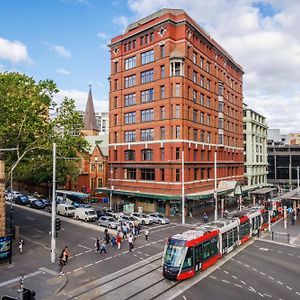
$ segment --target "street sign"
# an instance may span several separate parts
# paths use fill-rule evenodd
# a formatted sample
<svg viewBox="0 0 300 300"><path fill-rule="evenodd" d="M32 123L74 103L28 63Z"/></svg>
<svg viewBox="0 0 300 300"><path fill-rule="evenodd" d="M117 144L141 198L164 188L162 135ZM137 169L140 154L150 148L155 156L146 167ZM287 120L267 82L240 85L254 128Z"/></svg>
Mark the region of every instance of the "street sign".
<svg viewBox="0 0 300 300"><path fill-rule="evenodd" d="M12 237L13 236L10 235L6 236L0 237L0 262L4 262L11 259L12 253Z"/></svg>

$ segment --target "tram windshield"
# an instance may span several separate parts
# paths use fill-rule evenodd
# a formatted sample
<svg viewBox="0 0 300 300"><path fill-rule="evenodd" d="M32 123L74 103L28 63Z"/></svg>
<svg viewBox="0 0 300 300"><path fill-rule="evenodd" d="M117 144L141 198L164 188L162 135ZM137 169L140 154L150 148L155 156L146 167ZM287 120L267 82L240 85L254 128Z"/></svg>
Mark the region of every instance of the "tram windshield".
<svg viewBox="0 0 300 300"><path fill-rule="evenodd" d="M185 242L183 241L170 240L166 249L164 257L164 263L167 265L175 267L180 267L181 264L186 255L187 247L183 246L185 245Z"/></svg>

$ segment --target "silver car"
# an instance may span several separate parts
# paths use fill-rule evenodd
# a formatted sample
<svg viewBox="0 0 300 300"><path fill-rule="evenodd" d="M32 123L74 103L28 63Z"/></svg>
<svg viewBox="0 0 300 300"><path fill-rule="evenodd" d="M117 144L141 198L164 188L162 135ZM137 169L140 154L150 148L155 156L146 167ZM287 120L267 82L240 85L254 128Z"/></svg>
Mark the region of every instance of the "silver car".
<svg viewBox="0 0 300 300"><path fill-rule="evenodd" d="M153 218L154 222L160 224L169 224L170 222L170 220L162 215L163 214L157 213L150 213L149 216Z"/></svg>
<svg viewBox="0 0 300 300"><path fill-rule="evenodd" d="M103 216L99 218L99 225L102 226L107 227L111 229L116 229L118 225L118 223L114 218L106 216Z"/></svg>

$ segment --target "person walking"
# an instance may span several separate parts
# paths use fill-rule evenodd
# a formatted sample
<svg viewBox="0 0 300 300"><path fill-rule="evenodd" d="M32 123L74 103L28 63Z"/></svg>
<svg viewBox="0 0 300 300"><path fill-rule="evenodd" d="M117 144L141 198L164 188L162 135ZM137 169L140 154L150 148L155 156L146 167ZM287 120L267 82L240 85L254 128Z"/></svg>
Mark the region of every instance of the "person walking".
<svg viewBox="0 0 300 300"><path fill-rule="evenodd" d="M63 249L62 257L63 257L65 261L65 265L68 261L68 258L70 254L68 246L65 246L64 251Z"/></svg>
<svg viewBox="0 0 300 300"><path fill-rule="evenodd" d="M112 235L111 241L112 247L115 248L117 244L116 243L116 238L113 236Z"/></svg>
<svg viewBox="0 0 300 300"><path fill-rule="evenodd" d="M101 244L100 253L100 255L103 251L106 255L107 253L106 249L106 245L105 241L102 240Z"/></svg>
<svg viewBox="0 0 300 300"><path fill-rule="evenodd" d="M134 246L133 245L133 238L132 234L129 234L128 240L129 244L129 251L131 252Z"/></svg>
<svg viewBox="0 0 300 300"><path fill-rule="evenodd" d="M139 222L136 229L137 236L138 235L139 237L140 234L141 226Z"/></svg>
<svg viewBox="0 0 300 300"><path fill-rule="evenodd" d="M110 242L110 236L108 232L108 229L105 229L105 236L104 240L105 238L105 243L108 245Z"/></svg>
<svg viewBox="0 0 300 300"><path fill-rule="evenodd" d="M64 275L63 268L64 264L65 265L63 260L61 255L59 258L59 273L60 275Z"/></svg>
<svg viewBox="0 0 300 300"><path fill-rule="evenodd" d="M19 250L21 254L23 254L24 240L21 239L19 242Z"/></svg>
<svg viewBox="0 0 300 300"><path fill-rule="evenodd" d="M122 240L121 236L121 232L120 231L117 235L116 241L118 248L119 251L121 247L121 240Z"/></svg>
<svg viewBox="0 0 300 300"><path fill-rule="evenodd" d="M145 236L145 242L149 241L148 240L149 232L148 228L145 228L145 232L144 230Z"/></svg>
<svg viewBox="0 0 300 300"><path fill-rule="evenodd" d="M99 254L100 248L100 239L101 238L97 237L96 242L96 252L98 252Z"/></svg>
<svg viewBox="0 0 300 300"><path fill-rule="evenodd" d="M204 224L205 223L209 222L208 221L208 216L206 212L204 212L203 217Z"/></svg>

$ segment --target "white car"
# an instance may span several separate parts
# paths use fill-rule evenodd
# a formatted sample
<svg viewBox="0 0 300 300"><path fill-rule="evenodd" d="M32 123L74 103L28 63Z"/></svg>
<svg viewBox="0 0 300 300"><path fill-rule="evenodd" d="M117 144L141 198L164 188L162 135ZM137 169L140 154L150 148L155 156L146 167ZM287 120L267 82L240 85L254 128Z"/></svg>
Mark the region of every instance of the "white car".
<svg viewBox="0 0 300 300"><path fill-rule="evenodd" d="M75 219L79 220L83 220L87 222L88 221L95 221L97 219L97 215L95 210L91 208L89 208L80 207L75 209L75 216L74 214Z"/></svg>
<svg viewBox="0 0 300 300"><path fill-rule="evenodd" d="M28 198L30 203L33 201L38 200L36 197L29 195Z"/></svg>
<svg viewBox="0 0 300 300"><path fill-rule="evenodd" d="M142 224L143 225L149 225L153 224L154 221L153 218L143 213L139 213L135 212L130 215L136 218L137 218L138 222Z"/></svg>
<svg viewBox="0 0 300 300"><path fill-rule="evenodd" d="M170 223L169 219L168 219L161 214L159 213L152 213L148 214L148 215L153 218L155 223L162 224L168 224Z"/></svg>

